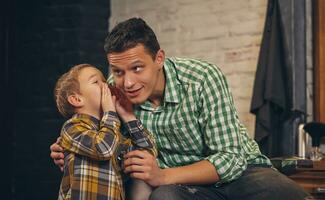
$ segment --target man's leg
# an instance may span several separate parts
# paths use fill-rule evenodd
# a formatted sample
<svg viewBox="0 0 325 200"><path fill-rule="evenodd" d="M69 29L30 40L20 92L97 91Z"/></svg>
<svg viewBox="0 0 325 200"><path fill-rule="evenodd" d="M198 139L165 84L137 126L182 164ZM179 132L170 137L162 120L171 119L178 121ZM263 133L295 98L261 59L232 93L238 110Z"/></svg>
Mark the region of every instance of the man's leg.
<svg viewBox="0 0 325 200"><path fill-rule="evenodd" d="M253 167L247 169L240 178L232 182L216 188L214 185L206 186L178 185L167 185L161 186L153 190L149 198L151 200L206 200L223 200L227 199L238 200L275 200L273 199L282 200L282 199L289 200L301 200L310 195L294 182L282 174L270 168L257 167Z"/></svg>
<svg viewBox="0 0 325 200"><path fill-rule="evenodd" d="M150 196L149 200L224 200L226 199L223 193L222 189L217 189L214 185L204 186L181 185L164 185L154 189Z"/></svg>
<svg viewBox="0 0 325 200"><path fill-rule="evenodd" d="M293 181L284 175L277 171L271 168L255 167L249 167L243 174L240 178L230 183L223 186L226 192L228 199L239 200L275 200L273 199L282 200L282 199L289 200L301 200L310 195L307 193Z"/></svg>
<svg viewBox="0 0 325 200"><path fill-rule="evenodd" d="M141 180L135 179L131 179L127 182L126 187L126 199L129 200L148 200L150 195L152 191L152 187L143 181Z"/></svg>

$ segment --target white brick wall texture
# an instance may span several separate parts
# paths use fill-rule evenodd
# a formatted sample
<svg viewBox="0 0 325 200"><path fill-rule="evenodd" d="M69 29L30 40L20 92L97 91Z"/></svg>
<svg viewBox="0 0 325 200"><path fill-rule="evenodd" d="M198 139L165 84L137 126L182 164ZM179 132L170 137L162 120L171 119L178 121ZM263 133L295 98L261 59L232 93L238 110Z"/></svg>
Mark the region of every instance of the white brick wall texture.
<svg viewBox="0 0 325 200"><path fill-rule="evenodd" d="M168 56L188 57L204 59L217 65L226 75L236 105L240 120L245 124L248 129L250 136L253 138L255 122L255 117L249 112L258 56L264 25L265 16L266 12L267 0L206 0L202 1L194 0L175 0L171 1L151 0L111 0L111 15L110 22L111 28L117 23L131 17L141 17L152 27L155 32L162 47Z"/></svg>

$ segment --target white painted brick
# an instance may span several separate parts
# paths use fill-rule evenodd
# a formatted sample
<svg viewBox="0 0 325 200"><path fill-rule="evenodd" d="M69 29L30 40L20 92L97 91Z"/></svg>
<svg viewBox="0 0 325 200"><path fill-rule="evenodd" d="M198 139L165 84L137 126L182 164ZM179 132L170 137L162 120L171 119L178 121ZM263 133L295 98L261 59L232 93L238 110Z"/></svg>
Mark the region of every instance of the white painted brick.
<svg viewBox="0 0 325 200"><path fill-rule="evenodd" d="M254 76L252 76L252 73L237 73L233 72L235 73L227 74L228 83L230 87L231 87L234 94L236 94L237 97L242 98L250 98L251 95L254 82Z"/></svg>
<svg viewBox="0 0 325 200"><path fill-rule="evenodd" d="M240 0L242 1L234 0L218 0L214 2L216 2L216 6L215 6L212 8L214 12L222 14L226 13L231 12L235 13L242 10L248 10L248 6L247 1Z"/></svg>
<svg viewBox="0 0 325 200"><path fill-rule="evenodd" d="M219 47L225 51L229 51L229 50L241 48L248 47L252 48L252 51L256 53L254 54L258 54L260 46L260 45L257 46L256 42L261 40L260 39L261 37L257 35L251 35L247 34L249 35L244 35L230 36L222 38L216 38L218 39L217 44Z"/></svg>
<svg viewBox="0 0 325 200"><path fill-rule="evenodd" d="M261 28L264 24L265 19L260 19L262 20L256 20L244 21L240 23L231 25L230 30L230 35L241 35L245 34L254 35L261 35L262 33L262 28Z"/></svg>
<svg viewBox="0 0 325 200"><path fill-rule="evenodd" d="M235 71L238 73L249 72L255 77L256 68L257 62L257 60L253 59L251 60L243 60L243 61L227 63L227 66L229 66L230 70Z"/></svg>
<svg viewBox="0 0 325 200"><path fill-rule="evenodd" d="M248 3L249 7L253 9L260 8L258 7L266 8L267 4L267 0L249 0Z"/></svg>

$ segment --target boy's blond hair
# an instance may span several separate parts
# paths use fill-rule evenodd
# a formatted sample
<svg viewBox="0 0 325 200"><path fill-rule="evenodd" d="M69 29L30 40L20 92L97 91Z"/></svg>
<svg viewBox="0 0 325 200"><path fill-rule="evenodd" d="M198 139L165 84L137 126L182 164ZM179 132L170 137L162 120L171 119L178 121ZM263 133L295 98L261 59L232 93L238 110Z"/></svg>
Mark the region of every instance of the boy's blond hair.
<svg viewBox="0 0 325 200"><path fill-rule="evenodd" d="M78 95L80 92L80 85L78 79L81 70L87 67L90 67L97 68L89 64L80 64L73 67L67 72L62 75L58 80L55 86L54 93L54 94L56 105L59 111L63 116L68 118L75 114L75 107L69 103L68 98L69 96L77 93Z"/></svg>

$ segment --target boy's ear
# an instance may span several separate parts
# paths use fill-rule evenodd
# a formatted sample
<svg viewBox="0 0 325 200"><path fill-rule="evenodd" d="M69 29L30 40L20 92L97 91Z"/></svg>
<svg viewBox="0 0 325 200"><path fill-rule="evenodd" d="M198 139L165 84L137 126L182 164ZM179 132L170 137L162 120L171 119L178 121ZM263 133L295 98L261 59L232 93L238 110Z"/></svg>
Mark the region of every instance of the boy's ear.
<svg viewBox="0 0 325 200"><path fill-rule="evenodd" d="M69 103L73 106L77 108L81 107L83 104L83 102L81 96L77 94L71 94L73 95L69 95L67 100L68 100Z"/></svg>

